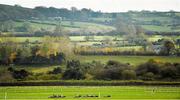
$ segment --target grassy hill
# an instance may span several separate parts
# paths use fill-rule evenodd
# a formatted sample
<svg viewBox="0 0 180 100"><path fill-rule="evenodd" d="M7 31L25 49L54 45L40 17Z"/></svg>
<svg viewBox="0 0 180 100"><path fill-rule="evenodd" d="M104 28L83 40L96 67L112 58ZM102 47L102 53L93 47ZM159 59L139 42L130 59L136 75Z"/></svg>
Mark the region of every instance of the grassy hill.
<svg viewBox="0 0 180 100"><path fill-rule="evenodd" d="M81 32L83 34L90 33L88 32L93 33L104 32L108 32L116 29L112 26L110 26L99 24L87 22L74 22L74 25L71 25L70 21L62 21L62 26L63 26L65 30L67 30L71 32ZM31 26L32 26L34 30L40 30L41 28L51 31L53 31L58 22L56 21L41 21L37 20L39 21L29 21ZM24 22L15 22L15 26L16 25L15 27L20 27L23 26ZM83 30L87 33L83 33L82 31Z"/></svg>
<svg viewBox="0 0 180 100"><path fill-rule="evenodd" d="M53 26L57 23L56 21L52 21L52 19L56 19L57 17L61 17L63 21L62 24L66 29L74 32L75 31L80 31L78 30L84 28L90 32L96 33L99 32L107 32L115 29L113 26L117 23L116 18L120 17L134 23L136 25L141 25L144 29L148 31L167 32L180 32L180 20L179 22L180 16L180 12L170 12L172 11L166 12L157 12L159 11L153 12L147 11L133 12L133 11L122 13L121 12L117 13L106 13L100 12L90 11L89 12L87 8L85 13L83 10L78 10L75 13L76 16L72 16L72 11L64 8L59 9L51 7L49 8L44 7L28 8L22 7L17 5L13 6L7 5L2 5L1 3L0 8L0 21L2 22L6 20L29 20L33 21L32 25L36 28L40 28L42 27L49 30L52 30ZM73 24L72 26L70 21L72 21L73 19L75 22L74 26ZM20 25L22 23L15 23ZM34 22L38 22L38 24L36 23ZM84 16L87 15L89 16Z"/></svg>

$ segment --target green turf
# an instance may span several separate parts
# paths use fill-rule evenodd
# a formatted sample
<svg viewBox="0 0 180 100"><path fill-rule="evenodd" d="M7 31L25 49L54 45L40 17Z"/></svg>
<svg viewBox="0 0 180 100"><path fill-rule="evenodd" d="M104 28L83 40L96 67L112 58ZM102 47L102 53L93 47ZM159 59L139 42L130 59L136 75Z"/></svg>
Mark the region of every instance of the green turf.
<svg viewBox="0 0 180 100"><path fill-rule="evenodd" d="M144 100L148 99L152 100L165 99L169 100L172 99L180 99L180 87L157 87L133 86L116 86L118 87L110 86L95 87L81 86L38 86L40 87L37 86L33 87L0 87L0 100L5 100L5 96L6 98L6 100L35 100L39 99L44 100L60 100L60 99L49 99L48 97L54 94L57 95L62 95L67 96L63 99L61 98L61 100L111 100L128 99L134 99L132 100L139 99ZM96 95L99 96L95 98L87 97L75 98L76 95L83 95L81 96L90 95ZM106 96L109 95L112 97L103 97Z"/></svg>
<svg viewBox="0 0 180 100"><path fill-rule="evenodd" d="M100 62L105 63L109 60L113 60L118 61L124 63L129 63L133 65L136 65L147 62L148 60L153 59L157 61L164 62L168 62L172 63L176 62L180 62L180 57L175 57L171 56L173 57L158 56L79 56L77 57L81 60L79 61L86 62L90 62L94 60L97 61L102 61Z"/></svg>

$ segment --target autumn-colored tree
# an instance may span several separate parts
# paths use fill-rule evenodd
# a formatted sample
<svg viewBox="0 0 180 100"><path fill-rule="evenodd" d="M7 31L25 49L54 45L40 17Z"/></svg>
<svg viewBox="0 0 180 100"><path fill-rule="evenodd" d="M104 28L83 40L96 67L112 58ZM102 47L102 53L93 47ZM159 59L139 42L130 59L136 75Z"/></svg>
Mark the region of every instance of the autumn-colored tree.
<svg viewBox="0 0 180 100"><path fill-rule="evenodd" d="M161 50L161 53L167 55L173 54L174 49L175 51L175 46L173 42L169 40L165 40L163 46Z"/></svg>
<svg viewBox="0 0 180 100"><path fill-rule="evenodd" d="M17 40L12 38L6 37L1 37L0 40L0 59L4 64L8 64L13 63L13 61L16 57L16 53L18 46L17 48L17 43L15 41Z"/></svg>
<svg viewBox="0 0 180 100"><path fill-rule="evenodd" d="M41 44L39 54L42 56L49 58L50 55L55 55L59 53L63 53L68 57L74 56L73 55L73 46L70 41L68 37L55 37L45 36L43 39L42 46Z"/></svg>

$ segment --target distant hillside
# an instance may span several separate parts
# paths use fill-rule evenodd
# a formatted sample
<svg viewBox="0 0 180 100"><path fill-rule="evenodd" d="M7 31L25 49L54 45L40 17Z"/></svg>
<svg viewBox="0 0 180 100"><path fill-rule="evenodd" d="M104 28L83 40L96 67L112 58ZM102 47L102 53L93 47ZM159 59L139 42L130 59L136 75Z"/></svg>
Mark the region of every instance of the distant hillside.
<svg viewBox="0 0 180 100"><path fill-rule="evenodd" d="M60 9L52 7L46 8L48 7L35 7L34 9L28 8L23 7L16 5L13 6L0 4L0 18L1 20L12 19L19 19L23 18L23 19L35 17L40 18L61 17L67 20L70 19L76 20L87 21L91 20L92 21L102 22L107 21L105 22L111 21L111 20L120 16L121 17L136 19L137 21L141 21L141 17L180 17L180 13L178 12L171 11L167 12L159 12L153 11L155 12L145 11L138 12L136 11L132 11L120 13L107 13L92 11L94 10L84 8L80 10L74 7L73 6L71 10L69 10L65 8L60 8ZM151 21L151 19L145 18L144 21ZM162 21L163 19L160 18L156 20L158 20Z"/></svg>
<svg viewBox="0 0 180 100"><path fill-rule="evenodd" d="M48 7L36 7L32 9L23 7L16 5L15 6L5 5L0 4L0 21L13 20L22 19L27 20L53 20L58 18L61 17L63 21L70 21L73 26L73 22L88 22L102 24L106 25L113 26L117 23L116 19L120 17L124 19L125 21L133 23L135 25L139 25L147 31L160 32L180 32L180 12L171 11L167 12L163 12L153 11L154 12L148 11L139 11L141 12L134 11L115 13L107 13L92 11L94 10L84 8L80 10L74 7L73 6L71 10L64 8L60 8L60 9L52 7L46 8Z"/></svg>

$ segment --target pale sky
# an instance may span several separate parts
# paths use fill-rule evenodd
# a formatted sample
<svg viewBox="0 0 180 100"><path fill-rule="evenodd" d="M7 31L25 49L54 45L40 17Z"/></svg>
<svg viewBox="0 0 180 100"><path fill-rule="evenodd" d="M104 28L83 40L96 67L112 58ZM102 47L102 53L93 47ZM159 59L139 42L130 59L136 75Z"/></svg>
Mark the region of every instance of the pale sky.
<svg viewBox="0 0 180 100"><path fill-rule="evenodd" d="M36 6L56 7L57 8L69 8L73 7L71 6L79 8L77 9L86 8L90 8L96 11L98 11L100 10L104 12L124 12L130 10L139 10L137 11L144 10L149 10L154 11L152 10L161 11L170 11L168 10L180 11L180 0L0 0L0 4L6 4L11 5L18 4L24 7L34 8Z"/></svg>

